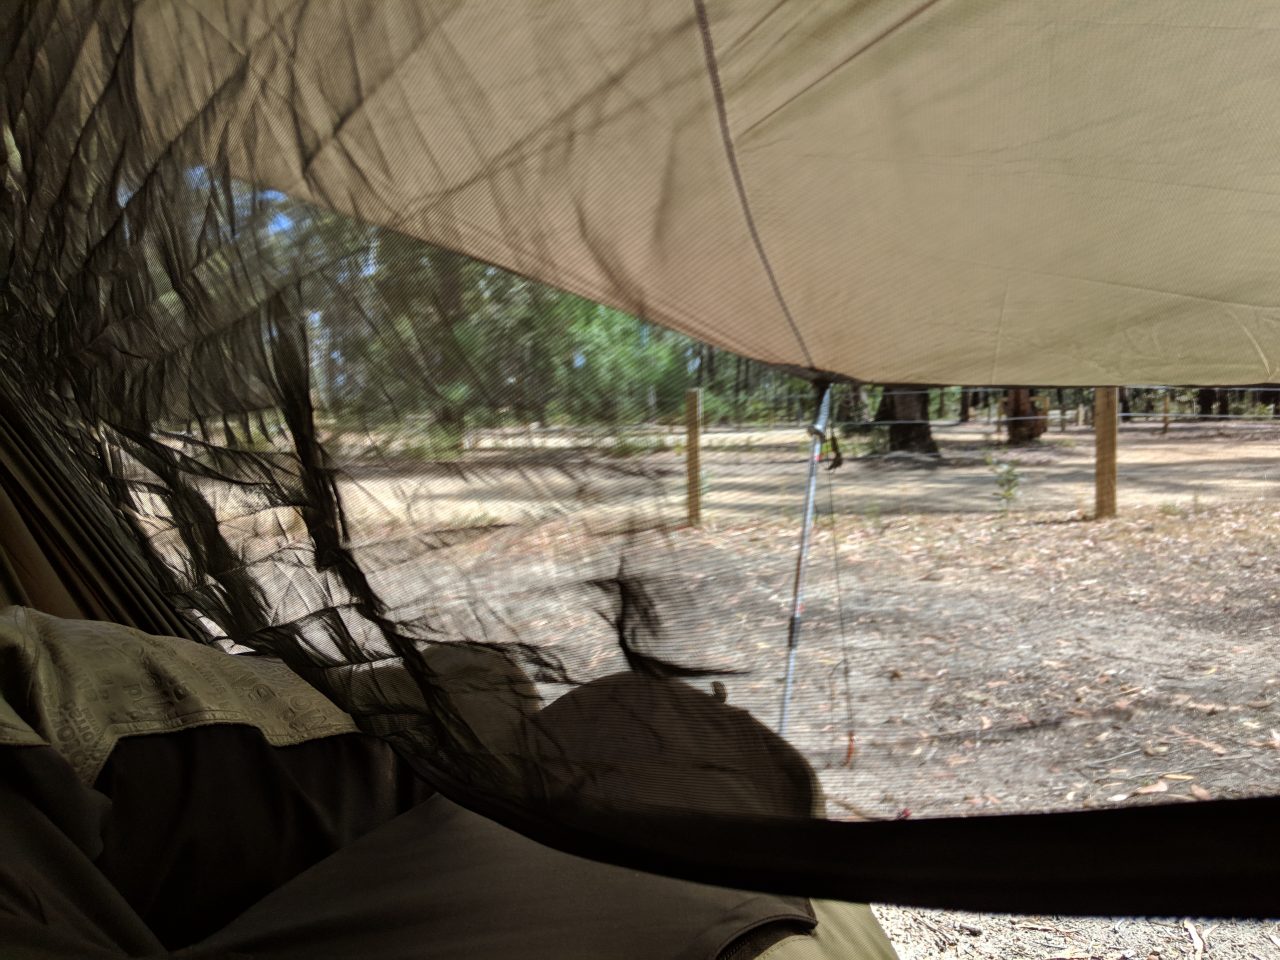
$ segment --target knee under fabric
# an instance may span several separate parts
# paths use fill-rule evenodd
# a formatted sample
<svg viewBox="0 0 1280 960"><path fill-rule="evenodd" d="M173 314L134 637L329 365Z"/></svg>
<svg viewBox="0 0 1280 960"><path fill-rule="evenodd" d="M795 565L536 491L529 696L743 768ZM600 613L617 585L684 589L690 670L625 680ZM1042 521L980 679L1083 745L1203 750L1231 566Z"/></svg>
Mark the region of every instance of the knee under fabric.
<svg viewBox="0 0 1280 960"><path fill-rule="evenodd" d="M805 900L708 887L583 860L542 846L436 796L414 807L429 790L411 779L382 743L360 734L340 733L288 747L274 747L248 725L214 725L121 738L93 785L77 783L81 804L50 806L38 785L11 798L41 829L1 830L14 891L36 875L53 884L35 907L21 896L6 900L0 912L0 933L34 957L158 955L167 948L192 957L384 956L485 958L663 956L738 960L816 946L824 934L799 935L813 927L814 915ZM682 682L625 674L586 684L537 713L522 705L517 737L526 754L546 761L544 784L551 796L590 769L593 799L614 807L621 792L644 810L678 802L714 813L723 805L765 816L812 816L822 803L815 776L798 752L746 714ZM838 955L893 956L868 910L841 905L843 921L889 951ZM29 760L42 750L71 782L79 771L46 746L11 747ZM827 937L842 927L826 923Z"/></svg>
<svg viewBox="0 0 1280 960"><path fill-rule="evenodd" d="M334 855L246 912L194 951L227 951L264 960L301 960L318 952L337 959L375 954L393 960L423 955L473 960L673 957L702 960L892 960L895 952L867 906L820 903L818 916L807 901L689 883L578 858L544 847L438 796ZM562 697L529 720L525 743L551 764L547 787L555 791L576 782L597 801L615 803L622 794L640 810L693 801L712 814L727 800L739 811L745 802L760 816L810 816L819 812L821 798L813 771L798 753L748 715L682 682L624 673L588 684Z"/></svg>
<svg viewBox="0 0 1280 960"><path fill-rule="evenodd" d="M610 809L657 811L668 807L682 812L767 817L806 818L824 815L821 787L812 768L798 750L746 712L679 680L623 672L587 683L561 697L527 721L525 744L547 801L558 799Z"/></svg>

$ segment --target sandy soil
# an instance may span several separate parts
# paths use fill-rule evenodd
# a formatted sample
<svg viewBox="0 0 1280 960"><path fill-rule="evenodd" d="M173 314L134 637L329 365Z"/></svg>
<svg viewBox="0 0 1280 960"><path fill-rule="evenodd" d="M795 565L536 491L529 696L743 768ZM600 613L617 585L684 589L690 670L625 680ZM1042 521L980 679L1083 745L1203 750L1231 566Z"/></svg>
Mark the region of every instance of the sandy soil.
<svg viewBox="0 0 1280 960"><path fill-rule="evenodd" d="M433 463L399 455L391 442L381 464L357 468L344 486L344 499L354 518L402 525L408 508L413 523L437 526L475 522L513 522L546 515L557 506L580 513L585 502L599 515L640 510L678 524L683 520L686 488L682 432L659 430L626 438L632 448L667 448L643 455L595 458L588 469L573 447L582 437L477 434L463 459ZM930 469L909 458L851 458L830 478L843 511L869 516L924 513L988 514L998 511L994 478L985 459L990 453L1015 464L1021 483L1017 511L1065 512L1092 510L1093 433L1085 427L1050 432L1034 447L1005 451L990 423L935 426L944 455L940 469ZM1191 421L1176 424L1163 436L1158 423L1127 425L1121 432L1119 483L1121 508L1146 505L1176 508L1274 496L1280 479L1280 423L1234 424L1228 427ZM805 439L802 427L781 427L764 430L712 430L703 436L704 519L712 525L770 518L798 518L803 488ZM607 448L609 439L594 438L594 443Z"/></svg>
<svg viewBox="0 0 1280 960"><path fill-rule="evenodd" d="M1280 426L1126 426L1121 435L1118 520L1089 522L1092 501L1092 432L1074 427L1016 452L995 445L990 424L938 427L943 458L864 457L822 477L791 738L815 760L837 816L919 816L1097 807L1280 793L1280 644L1274 612L1280 592ZM477 436L460 462L396 461L352 468L341 489L353 537L373 563L375 586L401 610L429 609L474 632L500 629L549 651L572 635L569 666L587 676L622 667L616 645L583 593L583 582L616 569L619 551L673 583L670 603L697 603L689 635L664 638L661 655L735 667L745 653L756 670L726 679L729 697L772 725L777 715L805 465L802 429L710 432L703 443L704 525L684 530L685 462L679 434L643 436L628 454L586 462L564 438ZM1280 958L1280 924L988 916L882 907L878 912L904 958ZM1019 493L1005 512L988 458L1013 464ZM418 539L425 529L454 531L425 567ZM507 607L479 614L467 596L504 597ZM666 531L641 543L616 534L638 525ZM544 520L538 539L514 525Z"/></svg>
<svg viewBox="0 0 1280 960"><path fill-rule="evenodd" d="M1086 522L1092 502L1092 433L1074 428L1019 452L993 446L990 426L940 428L942 464L908 458L860 458L823 477L801 666L792 738L827 763L821 774L836 809L889 817L909 807L913 816L1089 807L1280 792L1280 643L1273 611L1280 588L1280 426L1228 430L1182 423L1163 436L1157 427L1127 427L1121 434L1119 520ZM673 534L705 608L710 593L720 626L701 637L703 645L750 636L754 654L780 664L804 472L802 435L793 430L711 433L704 444L705 527ZM882 907L877 910L903 958L1168 958L1197 956L1192 930L1204 945L1203 956L1228 960L1280 957L1280 926L1274 923L993 916ZM680 525L685 465L678 449L625 459L586 478L534 465L520 478L491 477L490 495L446 508L503 521L526 518L546 505L549 490L593 498L598 523L640 512ZM772 721L780 677L753 674L727 681L730 698ZM1004 516L987 455L1015 464L1020 494ZM845 767L849 731L856 735L857 758ZM371 493L385 504L386 487Z"/></svg>

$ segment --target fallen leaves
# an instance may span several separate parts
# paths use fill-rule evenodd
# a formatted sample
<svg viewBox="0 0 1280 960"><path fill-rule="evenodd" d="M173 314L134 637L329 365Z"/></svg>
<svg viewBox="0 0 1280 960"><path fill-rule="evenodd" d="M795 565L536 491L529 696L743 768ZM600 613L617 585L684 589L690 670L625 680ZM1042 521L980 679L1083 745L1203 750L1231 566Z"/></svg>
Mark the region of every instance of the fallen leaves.
<svg viewBox="0 0 1280 960"><path fill-rule="evenodd" d="M1186 785L1189 792L1193 798L1204 801L1213 799L1211 792L1203 786L1195 782L1196 778L1193 774L1177 773L1165 773L1160 775L1159 779L1131 791L1115 794L1107 797L1106 802L1119 803L1137 796L1148 796L1168 793L1171 785L1176 786Z"/></svg>
<svg viewBox="0 0 1280 960"><path fill-rule="evenodd" d="M1171 731L1188 743L1203 747L1218 756L1225 756L1228 752L1227 748L1218 743L1191 734L1177 727L1170 727Z"/></svg>
<svg viewBox="0 0 1280 960"><path fill-rule="evenodd" d="M1142 796L1160 794L1167 792L1169 788L1168 782L1160 779L1152 783L1147 784L1132 791L1113 795L1106 798L1108 802L1118 803L1123 802L1135 796Z"/></svg>
<svg viewBox="0 0 1280 960"><path fill-rule="evenodd" d="M1009 924L1013 929L1033 930L1054 933L1067 937L1075 937L1075 932L1066 928L1033 922L1023 922L1016 920L1012 920Z"/></svg>

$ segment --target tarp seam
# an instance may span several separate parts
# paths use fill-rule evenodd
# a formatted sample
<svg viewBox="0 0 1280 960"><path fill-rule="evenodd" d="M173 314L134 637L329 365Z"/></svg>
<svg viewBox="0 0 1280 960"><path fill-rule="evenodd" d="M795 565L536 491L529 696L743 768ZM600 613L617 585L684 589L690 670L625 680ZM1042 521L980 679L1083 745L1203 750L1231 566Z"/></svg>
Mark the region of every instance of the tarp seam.
<svg viewBox="0 0 1280 960"><path fill-rule="evenodd" d="M814 367L814 360L787 303L757 227L738 162L734 141L729 125L721 81L704 0L694 0L694 4L723 145L737 196L749 233L774 295L809 366Z"/></svg>

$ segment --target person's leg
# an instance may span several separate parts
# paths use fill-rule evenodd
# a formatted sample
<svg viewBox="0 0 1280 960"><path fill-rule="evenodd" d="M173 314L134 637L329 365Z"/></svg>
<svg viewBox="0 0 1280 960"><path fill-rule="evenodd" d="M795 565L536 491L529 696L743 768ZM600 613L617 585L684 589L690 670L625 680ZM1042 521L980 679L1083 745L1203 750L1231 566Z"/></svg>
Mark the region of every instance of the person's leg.
<svg viewBox="0 0 1280 960"><path fill-rule="evenodd" d="M745 933L765 923L785 923L789 930L812 927L812 916L798 899L694 884L570 856L537 843L437 796L337 853L267 897L186 954L193 958L227 952L248 954L259 960L298 960L378 957L382 960L640 960L714 960Z"/></svg>
<svg viewBox="0 0 1280 960"><path fill-rule="evenodd" d="M816 900L812 902L818 923L811 933L793 936L780 940L767 950L755 956L751 960L899 960L896 952L868 905Z"/></svg>
<svg viewBox="0 0 1280 960"><path fill-rule="evenodd" d="M270 746L256 728L243 725L215 725L176 732L121 738L94 785L113 802L96 867L114 884L164 945L174 950L208 936L263 897L314 864L413 806L433 791L415 777L383 741L361 734L344 734L284 747Z"/></svg>
<svg viewBox="0 0 1280 960"><path fill-rule="evenodd" d="M276 892L191 951L239 950L264 960L302 960L311 956L451 960L687 958L691 960L754 960L751 954L804 944L802 957L847 960L887 960L894 952L867 906L831 905L825 930L812 937L776 936L811 929L815 921L807 900L689 883L583 859L547 848L438 796L330 857ZM528 720L524 745L542 801L564 802L571 822L574 797L625 816L629 809L671 808L686 815L711 817L738 812L803 819L821 814L821 790L804 757L753 717L683 683L627 674L585 684Z"/></svg>
<svg viewBox="0 0 1280 960"><path fill-rule="evenodd" d="M161 944L123 898L97 868L93 859L101 848L100 832L110 803L80 783L64 760L49 747L0 747L0 945L0 954L7 960L25 958L92 960L162 953Z"/></svg>

